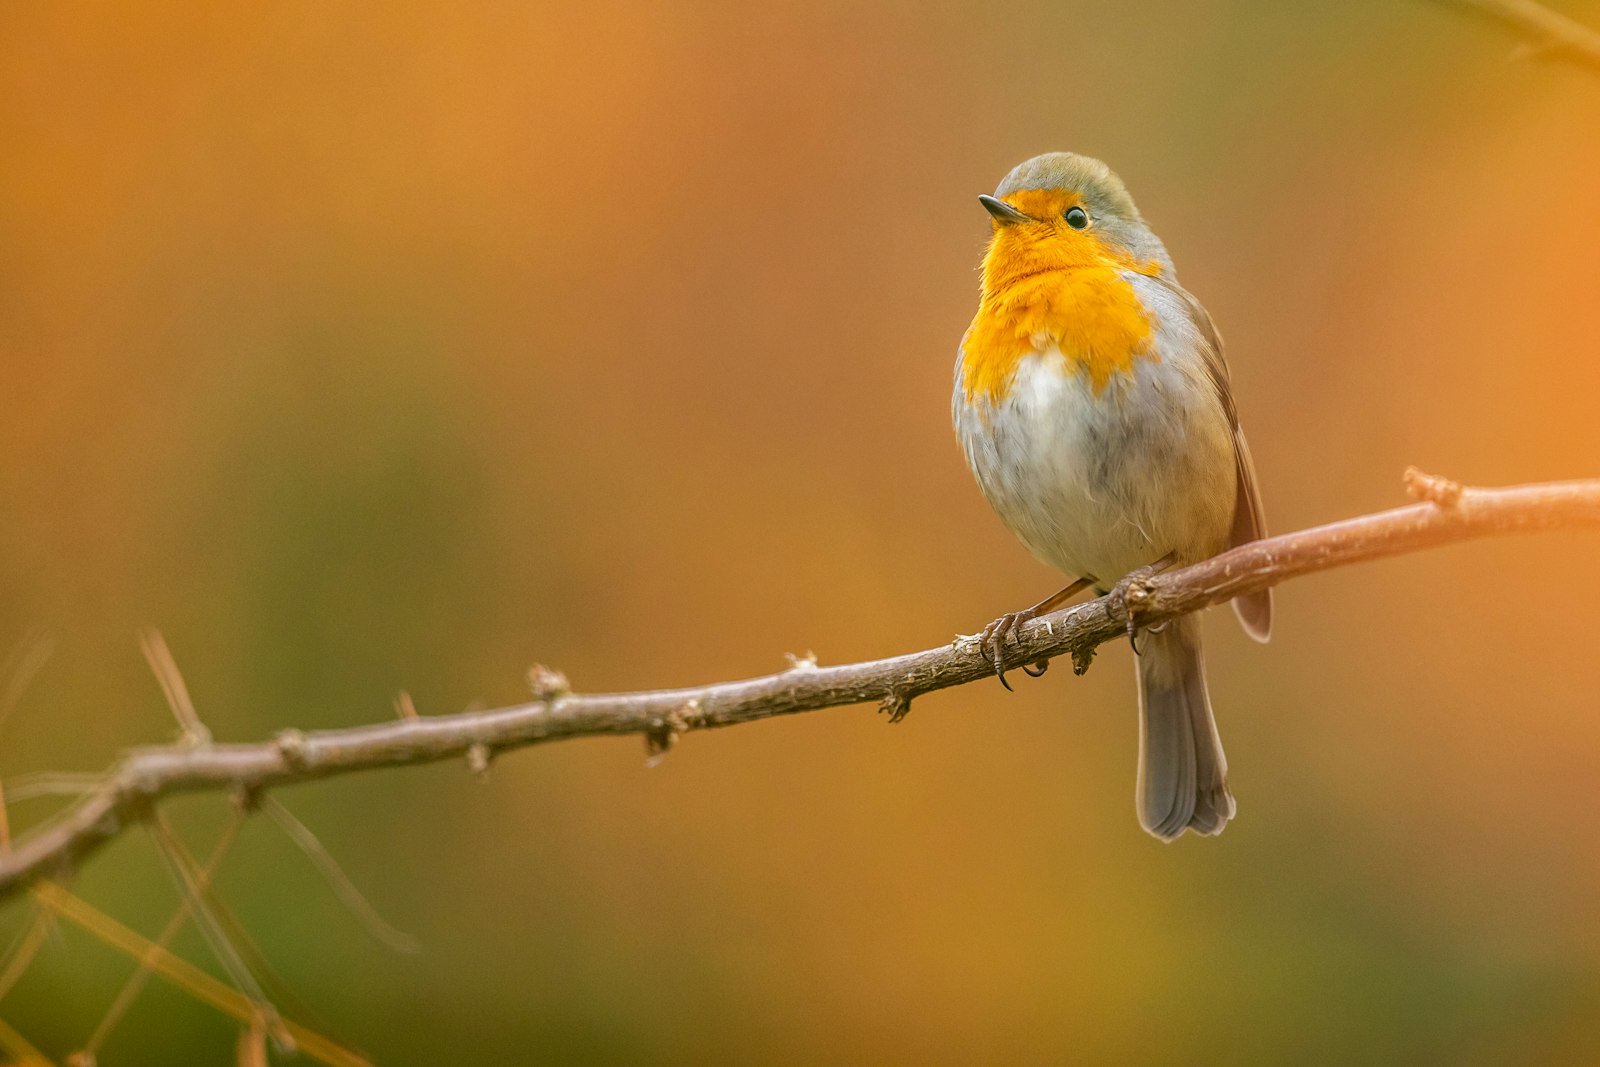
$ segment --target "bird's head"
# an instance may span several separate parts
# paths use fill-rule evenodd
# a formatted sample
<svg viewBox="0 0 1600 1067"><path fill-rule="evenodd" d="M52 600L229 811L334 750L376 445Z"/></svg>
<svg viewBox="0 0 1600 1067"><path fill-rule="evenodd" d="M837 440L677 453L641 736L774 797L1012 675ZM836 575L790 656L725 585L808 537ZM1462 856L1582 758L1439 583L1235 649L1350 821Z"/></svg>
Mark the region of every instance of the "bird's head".
<svg viewBox="0 0 1600 1067"><path fill-rule="evenodd" d="M1001 182L993 194L978 197L993 219L993 232L985 262L986 279L993 280L1085 266L1113 264L1145 273L1170 273L1173 267L1165 249L1145 223L1121 180L1101 161L1075 153L1056 152L1039 155L1015 167Z"/></svg>

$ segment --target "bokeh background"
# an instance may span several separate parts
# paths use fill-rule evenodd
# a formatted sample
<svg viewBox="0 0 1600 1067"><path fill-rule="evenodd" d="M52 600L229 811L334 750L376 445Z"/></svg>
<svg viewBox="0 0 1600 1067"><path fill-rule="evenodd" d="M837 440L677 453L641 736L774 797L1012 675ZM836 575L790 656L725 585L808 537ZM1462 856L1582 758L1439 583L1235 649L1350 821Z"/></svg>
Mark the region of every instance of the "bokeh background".
<svg viewBox="0 0 1600 1067"><path fill-rule="evenodd" d="M973 310L987 219L973 199L1029 154L1070 147L1111 161L1224 331L1274 530L1396 505L1406 464L1486 484L1600 474L1600 78L1574 67L1511 59L1512 36L1434 2L759 4L550 3L9 6L0 41L0 643L45 626L56 649L0 736L0 773L92 769L176 729L134 640L141 625L163 630L210 729L229 741L386 719L403 688L425 714L519 701L530 662L558 665L585 691L661 687L766 673L803 650L838 663L935 645L1058 587L987 511L947 425L954 347ZM893 729L868 706L692 736L652 769L636 739L579 741L504 756L482 784L458 764L359 776L281 792L388 919L423 942L414 956L377 945L269 821L250 822L219 878L226 899L326 1032L388 1064L537 1063L1593 1062L1600 1057L1600 643L1592 534L1476 543L1294 582L1280 590L1277 637L1257 648L1219 610L1208 617L1210 674L1241 813L1224 837L1158 846L1132 814L1136 726L1128 651L1108 646L1088 676L969 686L925 698ZM0 1012L54 1057L81 1045L132 964L63 927ZM100 1053L103 1065L227 1061L234 1024L156 981ZM151 841L134 832L81 870L75 892L150 935L176 905ZM226 817L225 799L191 798L173 813L200 852ZM25 928L30 904L0 907L0 937ZM39 801L13 806L19 830L52 810ZM186 934L178 951L211 967L203 942ZM1600 2L1559 5L1600 25Z"/></svg>

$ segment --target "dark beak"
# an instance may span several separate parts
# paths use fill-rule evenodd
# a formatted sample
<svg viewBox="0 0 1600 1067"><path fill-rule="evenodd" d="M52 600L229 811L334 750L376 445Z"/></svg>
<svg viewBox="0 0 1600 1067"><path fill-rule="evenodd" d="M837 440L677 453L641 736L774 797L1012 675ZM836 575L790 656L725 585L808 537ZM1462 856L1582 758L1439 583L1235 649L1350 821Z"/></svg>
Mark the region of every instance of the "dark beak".
<svg viewBox="0 0 1600 1067"><path fill-rule="evenodd" d="M983 207L1002 225L1034 221L1031 217L999 199L986 194L981 194L978 198Z"/></svg>

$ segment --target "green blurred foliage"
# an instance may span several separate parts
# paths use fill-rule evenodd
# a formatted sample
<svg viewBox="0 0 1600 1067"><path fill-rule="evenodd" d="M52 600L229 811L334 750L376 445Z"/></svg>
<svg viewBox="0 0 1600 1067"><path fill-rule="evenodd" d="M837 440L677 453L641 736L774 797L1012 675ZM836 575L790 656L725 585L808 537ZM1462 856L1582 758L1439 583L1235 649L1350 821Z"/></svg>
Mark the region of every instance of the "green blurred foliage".
<svg viewBox="0 0 1600 1067"><path fill-rule="evenodd" d="M1510 36L1434 3L921 5L629 3L581 4L13 8L0 45L0 640L46 625L58 650L4 730L0 773L92 769L175 730L132 635L158 625L219 739L382 720L403 688L425 714L516 700L529 662L558 664L586 691L666 686L767 672L806 648L830 663L934 645L1056 587L985 509L947 428L950 362L973 307L985 220L973 199L1028 154L1071 147L1111 161L1222 326L1275 529L1396 504L1406 463L1482 484L1596 474L1600 82L1576 68L1508 60ZM1281 591L1279 635L1263 650L1212 618L1209 668L1242 815L1222 838L1159 847L1133 821L1134 703L1125 650L1109 647L1085 679L1057 672L1012 694L982 684L928 697L894 730L862 708L692 737L652 770L633 741L581 741L504 757L484 784L456 765L361 776L282 792L387 917L425 945L400 957L372 941L269 822L253 820L220 875L222 892L324 1030L386 1063L1593 1062L1600 1054L1600 840L1586 825L1600 753L1593 538L1571 535L1470 545L1294 583ZM57 1056L87 1037L130 962L63 929L0 1013ZM102 1064L223 1062L233 1027L158 981L103 1050ZM148 838L135 832L83 869L76 892L150 934L176 904ZM219 829L226 801L192 797L174 811L200 852ZM0 937L24 928L30 909L0 909ZM11 812L22 829L51 810L37 801ZM1600 3L1563 6L1600 24Z"/></svg>

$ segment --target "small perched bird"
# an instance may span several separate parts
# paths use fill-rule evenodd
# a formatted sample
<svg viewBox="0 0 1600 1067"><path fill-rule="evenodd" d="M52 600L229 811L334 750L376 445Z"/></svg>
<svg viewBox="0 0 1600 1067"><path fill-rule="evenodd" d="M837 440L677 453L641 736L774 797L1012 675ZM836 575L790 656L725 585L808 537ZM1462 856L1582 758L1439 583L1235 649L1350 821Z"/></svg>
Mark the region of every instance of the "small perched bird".
<svg viewBox="0 0 1600 1067"><path fill-rule="evenodd" d="M1119 178L1099 160L1061 151L1038 156L1013 168L993 194L978 197L992 218L977 314L963 338L955 371L953 419L969 465L992 508L1036 557L1076 580L1030 610L1006 614L985 628L980 641L1004 684L1006 637L1022 622L1060 605L1085 586L1104 592L1133 570L1188 565L1265 534L1251 458L1236 414L1220 338L1205 307L1179 284L1167 249L1147 226ZM1225 759L1207 693L1197 618L1187 615L1146 631L1137 650L1141 719L1136 805L1141 826L1159 839L1172 840L1187 830L1218 834L1235 814ZM1271 628L1271 595L1264 591L1234 600L1245 631L1266 641Z"/></svg>

